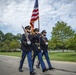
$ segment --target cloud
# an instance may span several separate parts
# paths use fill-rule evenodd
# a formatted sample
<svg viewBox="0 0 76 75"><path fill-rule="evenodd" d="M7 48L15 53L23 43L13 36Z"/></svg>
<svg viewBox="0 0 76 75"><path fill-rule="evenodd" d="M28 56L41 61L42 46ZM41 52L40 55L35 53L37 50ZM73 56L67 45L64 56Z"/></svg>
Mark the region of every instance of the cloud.
<svg viewBox="0 0 76 75"><path fill-rule="evenodd" d="M21 25L24 25L25 26L29 24L29 21L31 13L31 8L30 8L32 4L29 6L30 5L27 5L31 3L28 1L24 1L20 3L17 3L17 0L15 3L15 0L10 0L12 1L8 2L8 6L7 4L6 6L1 14L0 22L2 22L4 26L6 25L9 30L9 26L12 30L11 29L12 33L14 31L16 33L18 33L19 30L19 33L22 29L21 30ZM5 2L5 4L6 4L6 3ZM8 30L7 29L7 31L8 31ZM10 33L10 30L9 31Z"/></svg>
<svg viewBox="0 0 76 75"><path fill-rule="evenodd" d="M39 0L39 9L40 15L39 13L40 17L40 30L42 31L43 29L47 30L47 34L48 38L50 38L52 29L52 27L54 27L56 22L59 21L65 21L65 22L69 24L67 25L71 25L71 26L75 31L76 29L76 7L75 9L76 5L76 0L46 0L42 1L44 0ZM29 23L31 16L35 0L0 0L0 31L1 29L4 33L9 32L11 32L15 34L18 33L23 33L23 31L21 27L21 25L25 26L30 24ZM38 27L38 22L36 22L35 25L35 27ZM6 27L6 31L5 29Z"/></svg>

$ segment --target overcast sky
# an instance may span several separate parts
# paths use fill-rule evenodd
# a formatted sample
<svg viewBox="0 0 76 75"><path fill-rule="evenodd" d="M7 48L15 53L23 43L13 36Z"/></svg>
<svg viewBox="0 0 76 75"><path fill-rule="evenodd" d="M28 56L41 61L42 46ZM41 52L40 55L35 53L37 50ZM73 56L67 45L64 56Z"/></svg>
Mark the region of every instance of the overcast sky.
<svg viewBox="0 0 76 75"><path fill-rule="evenodd" d="M54 27L56 22L59 21L63 21L67 23L69 25L76 31L76 0L39 0L39 6L40 22L40 30L41 32L44 28L47 32L47 37L50 38L52 29L52 27ZM31 17L32 12L34 5L35 0L0 0L0 30L1 30L5 33L10 32L14 34L20 33L24 33L23 32L21 25L25 26L29 25L29 24ZM35 24L35 28L39 26L38 25L36 21Z"/></svg>

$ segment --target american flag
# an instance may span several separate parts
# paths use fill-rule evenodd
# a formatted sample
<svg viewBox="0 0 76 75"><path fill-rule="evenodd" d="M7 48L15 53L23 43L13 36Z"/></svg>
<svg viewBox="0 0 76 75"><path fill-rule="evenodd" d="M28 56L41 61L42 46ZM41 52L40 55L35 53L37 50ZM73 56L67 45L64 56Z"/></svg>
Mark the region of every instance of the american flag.
<svg viewBox="0 0 76 75"><path fill-rule="evenodd" d="M34 23L39 17L39 13L38 4L38 0L36 0L35 3L34 7L31 18L30 23L32 29L34 29Z"/></svg>

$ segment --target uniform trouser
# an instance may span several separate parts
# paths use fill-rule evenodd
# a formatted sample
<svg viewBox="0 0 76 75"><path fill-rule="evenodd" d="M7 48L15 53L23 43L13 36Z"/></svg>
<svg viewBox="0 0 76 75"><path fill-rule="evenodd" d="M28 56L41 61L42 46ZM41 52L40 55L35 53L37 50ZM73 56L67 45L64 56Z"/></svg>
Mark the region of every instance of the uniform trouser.
<svg viewBox="0 0 76 75"><path fill-rule="evenodd" d="M40 50L39 52L37 51L34 52L33 61L33 67L34 65L35 57L38 56L38 59L41 65L43 71L44 68L45 70L46 68L46 67L42 58L42 54Z"/></svg>
<svg viewBox="0 0 76 75"><path fill-rule="evenodd" d="M49 58L48 51L46 51L42 53L42 57L44 55L47 62L49 68L53 67L52 66ZM40 64L40 62L38 60L37 66L41 65Z"/></svg>
<svg viewBox="0 0 76 75"><path fill-rule="evenodd" d="M32 62L33 64L32 59L32 51L28 52L26 52L22 51L22 57L20 63L20 67L18 68L22 69L23 65L26 55L27 55L28 63L28 67L29 65L30 72L33 72Z"/></svg>

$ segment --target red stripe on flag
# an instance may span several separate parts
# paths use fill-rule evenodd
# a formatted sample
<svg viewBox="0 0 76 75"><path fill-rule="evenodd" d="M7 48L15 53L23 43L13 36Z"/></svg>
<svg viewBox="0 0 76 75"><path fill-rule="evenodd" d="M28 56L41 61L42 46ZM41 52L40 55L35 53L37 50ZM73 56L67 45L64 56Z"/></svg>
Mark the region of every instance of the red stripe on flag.
<svg viewBox="0 0 76 75"><path fill-rule="evenodd" d="M31 28L34 29L34 26L31 22L30 25L31 23Z"/></svg>
<svg viewBox="0 0 76 75"><path fill-rule="evenodd" d="M39 17L39 16L36 18L31 19L31 23L32 22L36 21Z"/></svg>
<svg viewBox="0 0 76 75"><path fill-rule="evenodd" d="M34 9L33 9L31 18L30 23L31 26L34 30L34 23L39 17L39 13L38 4L38 0L35 0L35 2Z"/></svg>
<svg viewBox="0 0 76 75"><path fill-rule="evenodd" d="M35 12L40 11L38 9L34 9L33 12Z"/></svg>
<svg viewBox="0 0 76 75"><path fill-rule="evenodd" d="M39 15L39 12L35 14L32 14L32 17L35 16Z"/></svg>

